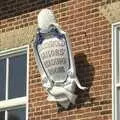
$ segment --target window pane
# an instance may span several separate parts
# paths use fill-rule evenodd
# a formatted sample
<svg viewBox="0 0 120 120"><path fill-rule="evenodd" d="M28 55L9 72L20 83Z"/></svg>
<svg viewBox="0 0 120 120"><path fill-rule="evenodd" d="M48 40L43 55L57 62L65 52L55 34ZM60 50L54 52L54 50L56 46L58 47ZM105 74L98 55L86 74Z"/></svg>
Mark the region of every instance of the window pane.
<svg viewBox="0 0 120 120"><path fill-rule="evenodd" d="M120 116L120 88L117 88L117 114L119 116L117 116L119 120Z"/></svg>
<svg viewBox="0 0 120 120"><path fill-rule="evenodd" d="M116 36L116 40L115 43L116 41L115 50L116 53L113 53L117 55L115 55L116 57L115 61L116 60L115 62L117 63L115 63L116 65L116 81L114 82L119 83L120 83L120 53L119 55L120 47L120 28L117 28Z"/></svg>
<svg viewBox="0 0 120 120"><path fill-rule="evenodd" d="M0 120L5 120L5 112L3 111L4 112L0 112Z"/></svg>
<svg viewBox="0 0 120 120"><path fill-rule="evenodd" d="M2 60L0 60L0 101L3 100L5 100L5 89L6 79L5 81L6 77L6 60L4 59Z"/></svg>
<svg viewBox="0 0 120 120"><path fill-rule="evenodd" d="M26 66L27 68L26 61L26 54L24 54L22 55L16 56L9 58L9 84L8 97L9 99L18 97L22 97L26 95L26 69L27 71Z"/></svg>
<svg viewBox="0 0 120 120"><path fill-rule="evenodd" d="M8 120L26 120L26 113L25 108L18 108L20 109L9 110L8 113Z"/></svg>

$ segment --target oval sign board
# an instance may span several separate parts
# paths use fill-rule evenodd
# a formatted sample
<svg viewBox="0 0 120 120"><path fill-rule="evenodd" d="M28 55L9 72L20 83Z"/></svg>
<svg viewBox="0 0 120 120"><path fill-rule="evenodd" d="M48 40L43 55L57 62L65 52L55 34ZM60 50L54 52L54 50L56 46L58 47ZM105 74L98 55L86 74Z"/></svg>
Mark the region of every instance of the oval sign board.
<svg viewBox="0 0 120 120"><path fill-rule="evenodd" d="M60 38L59 38L55 36L51 37L53 38L45 38L42 43L37 45L38 52L41 63L44 70L48 78L54 82L55 83L63 83L67 78L67 72L70 67L69 55L68 51L68 47L64 36Z"/></svg>

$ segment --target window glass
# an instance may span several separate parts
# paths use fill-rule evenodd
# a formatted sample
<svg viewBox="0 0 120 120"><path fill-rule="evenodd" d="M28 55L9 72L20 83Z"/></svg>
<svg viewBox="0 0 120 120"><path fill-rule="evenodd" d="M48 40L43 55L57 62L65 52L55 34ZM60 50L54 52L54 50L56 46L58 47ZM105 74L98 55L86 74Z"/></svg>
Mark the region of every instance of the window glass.
<svg viewBox="0 0 120 120"><path fill-rule="evenodd" d="M23 48L20 50L19 48L18 50L16 49L15 51L11 50L10 53L2 52L2 54L0 54L0 107L0 120L26 120L26 92L27 72L27 48ZM16 98L19 99L19 103L13 102L11 100L16 101ZM23 96L24 98L24 99L22 98ZM12 102L12 104L10 103Z"/></svg>
<svg viewBox="0 0 120 120"><path fill-rule="evenodd" d="M26 55L27 54L23 54L23 55L16 56L9 58L9 85L8 92L9 90L8 97L9 99L13 98L26 96L26 65L27 67L26 62L26 58L27 60Z"/></svg>
<svg viewBox="0 0 120 120"><path fill-rule="evenodd" d="M0 60L0 101L3 100L5 100L5 91L6 77L6 60L4 59L2 60Z"/></svg>
<svg viewBox="0 0 120 120"><path fill-rule="evenodd" d="M8 113L8 120L25 120L26 116L26 113L25 108L18 108L20 109L9 110Z"/></svg>
<svg viewBox="0 0 120 120"><path fill-rule="evenodd" d="M1 112L0 113L0 120L5 120L5 112L3 111Z"/></svg>
<svg viewBox="0 0 120 120"><path fill-rule="evenodd" d="M120 88L117 88L117 108L118 116L116 117L120 118L120 113L119 115L120 111Z"/></svg>

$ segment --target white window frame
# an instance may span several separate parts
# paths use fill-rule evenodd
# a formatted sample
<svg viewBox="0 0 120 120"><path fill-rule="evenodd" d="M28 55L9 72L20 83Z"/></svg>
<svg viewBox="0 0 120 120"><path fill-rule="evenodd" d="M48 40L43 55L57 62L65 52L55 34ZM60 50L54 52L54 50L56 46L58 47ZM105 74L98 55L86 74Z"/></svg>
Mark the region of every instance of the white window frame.
<svg viewBox="0 0 120 120"><path fill-rule="evenodd" d="M120 118L116 118L118 117L117 107L118 109L117 100L117 89L120 88L120 33L118 35L117 32L119 32L120 32L120 26L120 22L118 23L112 24L112 120L119 120ZM118 81L119 79L119 82L116 81ZM119 27L119 31L118 30ZM120 106L119 107L120 109Z"/></svg>
<svg viewBox="0 0 120 120"><path fill-rule="evenodd" d="M4 57L5 56L17 55L18 54L19 56L19 53L26 52L27 56L27 73L26 80L27 78L26 85L26 95L25 97L13 98L14 99L0 101L0 111L3 111L8 110L14 108L12 109L17 108L22 107L22 106L26 108L26 120L28 120L28 97L29 89L28 91L29 86L28 88L29 80L29 45L25 45L25 46L20 47L7 50L1 51L0 54L0 58ZM8 87L8 78L6 78L6 87ZM8 64L6 64L6 72L8 69ZM6 59L8 63L8 59L6 56L7 59ZM5 115L6 117L6 113L5 111ZM8 94L7 91L6 94ZM7 74L6 77L8 76Z"/></svg>

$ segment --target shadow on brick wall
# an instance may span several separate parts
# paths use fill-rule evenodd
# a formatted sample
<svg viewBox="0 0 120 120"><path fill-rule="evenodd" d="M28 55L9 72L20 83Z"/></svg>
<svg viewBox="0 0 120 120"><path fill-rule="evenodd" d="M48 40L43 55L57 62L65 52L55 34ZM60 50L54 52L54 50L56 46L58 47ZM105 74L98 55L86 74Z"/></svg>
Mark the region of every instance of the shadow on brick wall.
<svg viewBox="0 0 120 120"><path fill-rule="evenodd" d="M93 101L94 100L90 98L89 92L92 85L94 74L94 68L92 64L89 64L88 59L87 61L87 56L83 53L75 55L74 60L75 58L76 71L78 78L82 86L86 86L88 89L84 91L79 89L79 87L78 89L76 85L76 87L75 94L79 96L77 97L76 101L76 104L74 105L71 104L67 110L70 110L75 108L79 108L84 106L84 107L88 105L92 105ZM65 109L58 105L58 112L66 111L65 110ZM90 104L87 104L88 103Z"/></svg>
<svg viewBox="0 0 120 120"><path fill-rule="evenodd" d="M40 9L52 6L55 4L64 3L62 2L70 1L68 0L1 0L0 3L0 20L7 19L12 17L19 16L19 15L28 13L36 10L40 10Z"/></svg>
<svg viewBox="0 0 120 120"><path fill-rule="evenodd" d="M86 101L87 103L88 101L92 103L93 102L91 98L90 99L89 91L92 85L94 74L94 68L92 64L89 64L88 59L87 61L87 56L84 54L82 53L75 56L75 62L77 75L80 82L82 86L84 86L88 87L88 89L84 91L81 90L76 87L76 93L78 96L76 102L77 107L82 107Z"/></svg>

